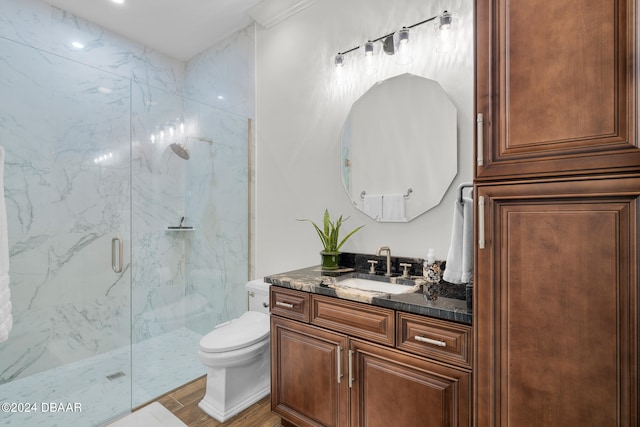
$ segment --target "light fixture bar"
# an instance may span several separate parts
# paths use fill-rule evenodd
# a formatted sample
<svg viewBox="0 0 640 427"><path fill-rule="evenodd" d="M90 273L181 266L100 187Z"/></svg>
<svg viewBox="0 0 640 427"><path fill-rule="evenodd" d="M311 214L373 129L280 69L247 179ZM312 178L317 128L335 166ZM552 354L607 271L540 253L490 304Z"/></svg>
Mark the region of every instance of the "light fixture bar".
<svg viewBox="0 0 640 427"><path fill-rule="evenodd" d="M443 15L448 14L446 10L442 14L434 16L414 24L410 26L402 27L410 29L418 26L432 21ZM389 37L394 35L395 32L391 32L372 40L367 40L371 42L376 42L381 41ZM359 49L363 45L359 45L352 48L338 53L338 55L344 55Z"/></svg>

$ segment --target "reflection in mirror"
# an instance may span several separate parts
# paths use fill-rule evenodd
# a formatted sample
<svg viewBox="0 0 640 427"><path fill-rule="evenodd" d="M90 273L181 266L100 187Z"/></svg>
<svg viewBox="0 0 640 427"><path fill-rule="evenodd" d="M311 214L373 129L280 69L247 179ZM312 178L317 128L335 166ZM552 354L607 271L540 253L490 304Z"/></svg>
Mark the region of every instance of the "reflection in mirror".
<svg viewBox="0 0 640 427"><path fill-rule="evenodd" d="M343 183L348 195L355 206L375 220L381 222L407 222L438 205L457 173L457 128L456 109L438 82L411 74L402 74L377 83L353 104L344 126L342 137L341 170Z"/></svg>

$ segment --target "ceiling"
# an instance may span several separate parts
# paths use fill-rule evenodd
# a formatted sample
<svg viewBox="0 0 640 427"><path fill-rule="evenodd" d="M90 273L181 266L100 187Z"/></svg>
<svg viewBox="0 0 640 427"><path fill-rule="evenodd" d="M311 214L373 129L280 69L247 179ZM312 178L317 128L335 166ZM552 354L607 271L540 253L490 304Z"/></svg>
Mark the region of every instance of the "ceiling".
<svg viewBox="0 0 640 427"><path fill-rule="evenodd" d="M43 0L49 4L55 6L160 52L182 61L186 61L236 31L252 23L252 18L245 13L262 0L125 0L124 4L117 4L110 0Z"/></svg>

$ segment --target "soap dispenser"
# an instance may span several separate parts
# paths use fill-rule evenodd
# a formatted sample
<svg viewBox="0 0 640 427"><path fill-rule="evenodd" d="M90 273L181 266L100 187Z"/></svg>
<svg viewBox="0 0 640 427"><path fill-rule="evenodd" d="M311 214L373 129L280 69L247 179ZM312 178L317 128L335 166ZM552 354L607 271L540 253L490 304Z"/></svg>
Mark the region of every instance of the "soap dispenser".
<svg viewBox="0 0 640 427"><path fill-rule="evenodd" d="M435 250L431 248L428 251L427 256L423 264L423 275L427 282L432 283L439 283L440 279L440 268L435 259Z"/></svg>

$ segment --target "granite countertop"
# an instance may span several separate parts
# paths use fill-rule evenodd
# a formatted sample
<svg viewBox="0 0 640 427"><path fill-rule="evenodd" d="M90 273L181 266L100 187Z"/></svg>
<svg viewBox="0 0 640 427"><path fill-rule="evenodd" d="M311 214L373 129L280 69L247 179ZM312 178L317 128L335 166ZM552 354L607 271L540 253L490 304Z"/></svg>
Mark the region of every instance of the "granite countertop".
<svg viewBox="0 0 640 427"><path fill-rule="evenodd" d="M427 281L421 276L414 276L410 279L394 278L398 286L407 286L406 293L390 294L382 292L366 291L342 287L339 280L348 277L358 277L381 281L388 281L388 279L378 275L369 275L357 272L352 268L343 268L329 272L321 270L320 265L265 277L265 282L282 287L355 301L415 314L421 315L468 324L472 324L472 312L465 299L458 299L431 293L429 296L422 292L427 288ZM448 293L442 291L443 295Z"/></svg>

